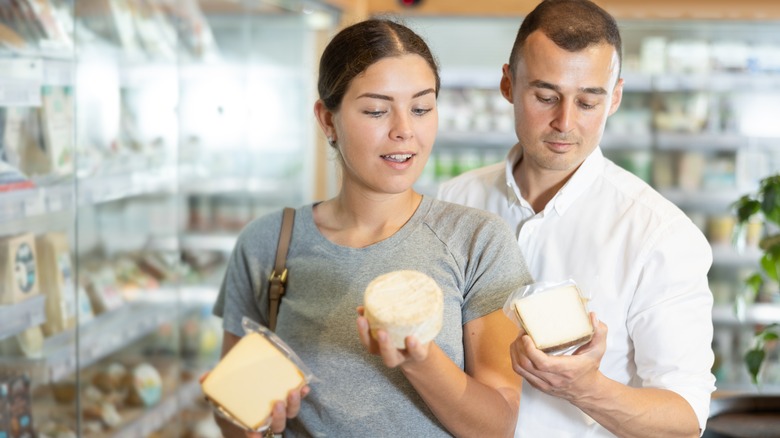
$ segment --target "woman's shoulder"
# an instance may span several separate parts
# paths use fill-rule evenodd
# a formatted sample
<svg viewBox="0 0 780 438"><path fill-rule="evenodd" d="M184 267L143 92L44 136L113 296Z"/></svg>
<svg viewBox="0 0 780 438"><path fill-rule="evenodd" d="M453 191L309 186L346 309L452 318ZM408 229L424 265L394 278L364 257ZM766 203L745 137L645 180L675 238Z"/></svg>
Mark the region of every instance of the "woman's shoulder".
<svg viewBox="0 0 780 438"><path fill-rule="evenodd" d="M477 229L509 228L501 217L489 211L437 199L433 199L428 217L430 224L436 224L440 227L447 226L472 232Z"/></svg>

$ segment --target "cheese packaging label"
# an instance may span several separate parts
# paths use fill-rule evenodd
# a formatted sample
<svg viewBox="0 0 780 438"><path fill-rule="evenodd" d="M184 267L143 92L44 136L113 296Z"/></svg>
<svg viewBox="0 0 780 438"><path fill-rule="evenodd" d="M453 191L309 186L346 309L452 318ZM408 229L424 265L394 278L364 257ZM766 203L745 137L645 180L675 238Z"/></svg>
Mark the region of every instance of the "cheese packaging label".
<svg viewBox="0 0 780 438"><path fill-rule="evenodd" d="M39 285L34 236L31 232L15 236L0 238L0 304L15 304L39 293Z"/></svg>

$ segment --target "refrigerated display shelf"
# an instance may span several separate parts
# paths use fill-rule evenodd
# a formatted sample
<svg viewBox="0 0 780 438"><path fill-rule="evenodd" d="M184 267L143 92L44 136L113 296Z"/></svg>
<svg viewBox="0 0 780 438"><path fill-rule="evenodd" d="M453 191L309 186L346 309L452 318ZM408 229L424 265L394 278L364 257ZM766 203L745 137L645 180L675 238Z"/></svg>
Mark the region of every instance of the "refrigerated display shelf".
<svg viewBox="0 0 780 438"><path fill-rule="evenodd" d="M138 171L122 174L109 174L86 177L75 183L72 178L60 178L60 182L49 185L40 185L36 188L17 191L0 193L0 223L21 220L30 217L56 213L77 205L81 206L113 201L129 197L155 193L176 193L177 175L173 166L146 171Z"/></svg>
<svg viewBox="0 0 780 438"><path fill-rule="evenodd" d="M36 381L40 383L56 382L124 348L157 330L163 323L175 321L175 315L173 315L169 306L139 301L127 303L119 309L101 314L75 328L70 329L45 339L43 345L40 358L26 358L12 357L0 359L0 367L14 369L26 369L37 377ZM148 294L162 294L162 291L155 291Z"/></svg>
<svg viewBox="0 0 780 438"><path fill-rule="evenodd" d="M741 267L758 266L762 253L757 247L749 247L741 251L739 251L731 245L727 244L712 244L713 259L713 263L720 266L728 266Z"/></svg>
<svg viewBox="0 0 780 438"><path fill-rule="evenodd" d="M169 421L180 411L194 404L198 397L202 394L200 385L197 380L182 383L175 393L165 398L159 403L153 407L147 409L140 415L134 418L130 423L125 425L118 431L110 436L114 438L130 438L151 436L156 431L163 427Z"/></svg>
<svg viewBox="0 0 780 438"><path fill-rule="evenodd" d="M43 295L37 295L15 304L0 305L0 321L3 321L0 325L0 340L4 339L21 332L29 328L42 324L45 320L45 314L44 310L45 298Z"/></svg>
<svg viewBox="0 0 780 438"><path fill-rule="evenodd" d="M780 323L780 303L758 303L745 306L744 312L739 316L733 305L716 305L713 309L713 322L716 324L739 326L744 325L763 325L775 323Z"/></svg>

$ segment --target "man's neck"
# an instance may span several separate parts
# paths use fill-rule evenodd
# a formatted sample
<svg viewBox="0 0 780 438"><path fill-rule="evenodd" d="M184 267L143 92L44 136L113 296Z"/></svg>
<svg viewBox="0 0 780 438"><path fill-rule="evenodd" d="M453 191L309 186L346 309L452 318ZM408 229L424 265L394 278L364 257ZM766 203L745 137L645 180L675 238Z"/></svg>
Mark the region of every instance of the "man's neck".
<svg viewBox="0 0 780 438"><path fill-rule="evenodd" d="M520 190L521 195L531 206L535 213L542 211L549 202L565 184L571 177L576 170L568 172L534 168L523 157L515 166L513 170L513 177Z"/></svg>

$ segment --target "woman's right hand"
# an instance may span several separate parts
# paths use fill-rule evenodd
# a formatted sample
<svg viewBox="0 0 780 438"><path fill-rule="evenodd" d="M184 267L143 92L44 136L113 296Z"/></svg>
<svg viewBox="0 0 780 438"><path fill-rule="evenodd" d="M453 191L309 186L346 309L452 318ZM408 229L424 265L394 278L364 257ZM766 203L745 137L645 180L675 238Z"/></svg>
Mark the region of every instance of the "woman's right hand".
<svg viewBox="0 0 780 438"><path fill-rule="evenodd" d="M275 403L272 412L272 420L270 429L275 434L282 434L286 427L286 421L297 416L300 410L301 401L310 391L309 385L305 385L297 390L293 390L289 392L286 402L280 400ZM262 438L267 435L263 432L247 432L245 436L253 438Z"/></svg>

